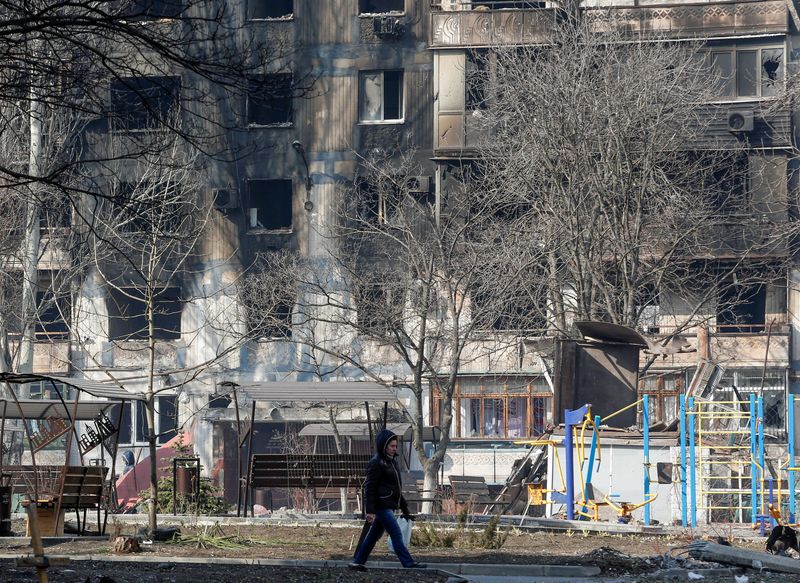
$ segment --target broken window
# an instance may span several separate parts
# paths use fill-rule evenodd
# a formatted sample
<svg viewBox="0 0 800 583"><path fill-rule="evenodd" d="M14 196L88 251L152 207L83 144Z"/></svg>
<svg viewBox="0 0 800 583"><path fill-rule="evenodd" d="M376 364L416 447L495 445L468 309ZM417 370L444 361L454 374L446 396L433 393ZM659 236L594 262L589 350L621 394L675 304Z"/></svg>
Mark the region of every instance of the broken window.
<svg viewBox="0 0 800 583"><path fill-rule="evenodd" d="M489 83L488 74L488 55L486 51L467 51L465 66L465 107L466 111L472 111L489 108L487 100Z"/></svg>
<svg viewBox="0 0 800 583"><path fill-rule="evenodd" d="M254 20L287 17L293 15L293 0L248 0L247 5L247 11L248 19Z"/></svg>
<svg viewBox="0 0 800 583"><path fill-rule="evenodd" d="M292 320L293 300L286 297L273 298L273 303L266 313L261 306L247 306L248 329L252 337L257 338L290 339L292 334Z"/></svg>
<svg viewBox="0 0 800 583"><path fill-rule="evenodd" d="M365 71L360 73L360 121L397 121L402 119L403 113L403 71L399 70L389 71Z"/></svg>
<svg viewBox="0 0 800 583"><path fill-rule="evenodd" d="M146 404L142 401L138 400L113 406L106 415L116 425L119 421L119 445L146 445L148 433L146 410ZM156 397L155 406L155 431L157 436L157 443L164 444L177 434L177 398L174 394ZM120 407L122 407L122 417L120 418Z"/></svg>
<svg viewBox="0 0 800 583"><path fill-rule="evenodd" d="M763 399L764 424L766 432L782 438L785 427L785 408L786 374L784 368L733 368L727 369L714 393L714 399L729 401L738 400L749 401L750 395L754 393L757 399L760 395Z"/></svg>
<svg viewBox="0 0 800 583"><path fill-rule="evenodd" d="M258 180L248 180L248 211L247 218L249 230L292 230L292 213L293 185L291 180Z"/></svg>
<svg viewBox="0 0 800 583"><path fill-rule="evenodd" d="M149 335L146 314L147 307L143 290L135 287L109 288L106 302L109 320L109 339L114 340L139 340L148 339ZM175 340L180 338L181 332L181 313L182 305L179 288L168 287L157 290L153 299L154 308L153 323L153 337L158 340Z"/></svg>
<svg viewBox="0 0 800 583"><path fill-rule="evenodd" d="M784 51L783 47L759 48L723 49L712 50L710 54L711 68L717 83L717 93L720 97L739 98L747 98L770 97L778 95L782 89L784 81Z"/></svg>
<svg viewBox="0 0 800 583"><path fill-rule="evenodd" d="M359 0L359 12L362 14L384 13L395 12L404 12L405 8L405 0Z"/></svg>
<svg viewBox="0 0 800 583"><path fill-rule="evenodd" d="M766 285L759 283L740 283L730 282L722 288L718 301L716 319L718 333L729 333L734 334L763 332L765 323L766 293Z"/></svg>
<svg viewBox="0 0 800 583"><path fill-rule="evenodd" d="M71 302L68 295L54 295L51 290L37 292L38 317L35 329L37 338L53 340L64 340L69 338L69 324Z"/></svg>
<svg viewBox="0 0 800 583"><path fill-rule="evenodd" d="M147 20L151 19L174 18L180 17L184 9L184 2L181 0L131 0L130 6L128 12L129 18Z"/></svg>
<svg viewBox="0 0 800 583"><path fill-rule="evenodd" d="M72 400L74 397L73 389L70 387L60 382L43 381L35 381L27 384L30 398L33 399L58 400L59 396L66 401Z"/></svg>
<svg viewBox="0 0 800 583"><path fill-rule="evenodd" d="M175 115L178 109L180 97L180 78L168 76L146 76L119 79L112 82L111 87L112 128L116 130L140 130L157 128L168 124Z"/></svg>
<svg viewBox="0 0 800 583"><path fill-rule="evenodd" d="M262 76L250 82L247 100L247 120L249 125L287 125L293 122L292 88L293 78L291 73L277 73Z"/></svg>
<svg viewBox="0 0 800 583"><path fill-rule="evenodd" d="M138 183L122 182L115 185L110 195L109 221L120 233L150 233L167 236L174 235L180 232L184 222L190 218L190 203L181 197L176 184L155 184L143 181Z"/></svg>
<svg viewBox="0 0 800 583"><path fill-rule="evenodd" d="M401 323L404 305L404 292L398 287L391 287L383 283L361 284L356 291L357 326L359 330L368 335L373 334L379 336L395 328Z"/></svg>
<svg viewBox="0 0 800 583"><path fill-rule="evenodd" d="M543 434L552 418L552 394L544 377L476 377L459 379L454 396L454 405L456 418L457 438L519 438L537 436ZM441 414L441 398L435 395L433 406L435 415Z"/></svg>

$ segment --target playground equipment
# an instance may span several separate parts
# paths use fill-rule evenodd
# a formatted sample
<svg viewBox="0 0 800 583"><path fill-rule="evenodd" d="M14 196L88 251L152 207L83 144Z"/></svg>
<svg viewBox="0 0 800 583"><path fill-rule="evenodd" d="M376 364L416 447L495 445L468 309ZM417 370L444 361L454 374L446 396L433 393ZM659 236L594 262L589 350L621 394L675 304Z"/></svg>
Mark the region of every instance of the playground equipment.
<svg viewBox="0 0 800 583"><path fill-rule="evenodd" d="M600 500L592 499L592 477L601 462L600 437L602 432L601 424L615 416L641 404L647 411L648 396L608 415L604 418L592 416L591 405L587 404L577 409L564 411L565 433L563 441L547 440L525 440L514 443L529 445L548 445L553 453L553 466L557 471L563 488L546 489L538 485L528 485L528 502L524 515L532 504L565 504L568 519L583 518L598 521L600 508L606 506L612 508L618 515L620 522L626 522L630 520L632 512L640 508L644 508L644 523L650 525L650 505L658 496L650 494L649 457L649 438L648 417L645 412L644 450L643 465L644 470L643 491L643 501L639 503L616 501L607 496ZM580 479L580 496L576 501L574 460L577 448L578 472ZM589 455L586 457L586 429L592 427L592 437ZM563 445L565 450L565 467L563 471L558 452L558 445Z"/></svg>

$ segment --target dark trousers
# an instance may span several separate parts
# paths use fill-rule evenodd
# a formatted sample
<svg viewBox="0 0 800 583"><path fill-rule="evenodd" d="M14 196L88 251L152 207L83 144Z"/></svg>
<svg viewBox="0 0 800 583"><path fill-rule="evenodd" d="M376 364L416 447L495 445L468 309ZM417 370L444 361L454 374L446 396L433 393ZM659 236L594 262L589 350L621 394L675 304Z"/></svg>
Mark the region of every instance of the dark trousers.
<svg viewBox="0 0 800 583"><path fill-rule="evenodd" d="M385 532L388 532L393 544L395 552L404 567L408 567L414 564L414 560L410 554L403 540L401 531L396 519L393 511L388 509L383 509L375 511L375 518L362 542L357 549L354 558L354 563L359 564L365 564L375 545Z"/></svg>

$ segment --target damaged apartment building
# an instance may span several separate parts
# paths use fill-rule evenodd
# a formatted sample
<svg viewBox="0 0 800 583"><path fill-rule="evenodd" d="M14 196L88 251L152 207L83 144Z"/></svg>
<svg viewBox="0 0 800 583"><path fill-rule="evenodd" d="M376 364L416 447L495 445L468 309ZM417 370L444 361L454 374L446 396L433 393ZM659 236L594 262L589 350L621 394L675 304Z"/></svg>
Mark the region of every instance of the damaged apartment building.
<svg viewBox="0 0 800 583"><path fill-rule="evenodd" d="M202 269L174 280L157 301L157 369L167 371L190 368L226 346L234 347L214 370L158 397L156 430L165 444L183 422L203 465L233 501L236 496L237 414L229 396L218 397L222 382L310 381L319 379L303 348L292 341L292 309L285 308L282 324L263 329L263 338L237 346L221 326L198 333L205 317L230 315L229 330L249 325L232 317L247 310L224 292L262 252L286 249L312 258L325 246L324 227L334 221L342 193L358 179L360 160L376 150L413 151L421 173L413 177L416 190L441 204L451 169L478 156L477 105L470 97L468 74L477 50L534 43L563 8L555 2L443 0L245 0L228 4L247 34L291 39L298 47L281 73L265 72L264 82L278 88L267 101L255 97L218 104L220 113L241 125L223 138L231 150L255 152L230 162L214 161L202 192L214 209L200 244L204 249ZM632 33L656 33L667 39L700 39L730 82L719 97L726 113L711 127L720 141L748 135L747 177L733 187L745 189L753 200L780 198L786 217L794 189L795 113L787 103L776 106L764 76L786 79L800 26L793 0L722 0L710 2L598 0L580 3L579 10L586 19L601 12ZM703 306L706 325L680 329L681 337L697 350L659 355L637 383L639 394L650 394L651 419L668 423L677 417L679 399L702 359L713 363L718 396L759 392L764 398L768 434L785 440L786 396L796 388L800 302L794 270L747 290L738 290L736 303L721 296ZM506 334L517 348L507 354L477 356L462 366L454 393L452 439L442 474L482 474L489 483L504 483L513 462L528 450L513 441L542 435L558 422L565 405L554 398L552 344L494 323L492 332ZM136 351L143 319L142 302L134 289L105 289L101 272L93 271L72 301L95 306L79 327L87 341L76 344L61 319L68 309L45 312L35 352L34 372L106 379L109 371L134 391L143 391L144 352ZM307 422L328 422L328 409L293 406L291 392L282 402L256 404L254 452L282 452L286 434L299 431ZM639 329L647 338L664 338L682 324L681 298L661 297ZM127 404L119 444L140 460L147 456L144 406ZM386 380L401 386L409 373L399 361L385 363ZM426 423L440 413L441 399L432 393L426 397ZM295 95L291 76L315 79L308 94ZM736 258L736 241L720 244L715 261ZM164 83L153 84L153 100L168 99ZM365 421L363 408L355 408L347 416ZM188 75L175 71L175 84L191 82ZM374 346L375 359L387 358L386 352ZM31 388L31 394L46 394L45 385Z"/></svg>

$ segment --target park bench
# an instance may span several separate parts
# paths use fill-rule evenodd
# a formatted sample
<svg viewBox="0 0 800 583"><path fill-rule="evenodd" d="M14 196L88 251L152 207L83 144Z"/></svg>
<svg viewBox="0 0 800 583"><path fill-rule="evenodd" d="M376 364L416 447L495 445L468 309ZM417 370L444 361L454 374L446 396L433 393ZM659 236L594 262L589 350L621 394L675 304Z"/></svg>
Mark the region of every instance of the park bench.
<svg viewBox="0 0 800 583"><path fill-rule="evenodd" d="M439 511L440 497L434 492L426 496L424 490L424 481L420 472L401 472L402 494L409 506L410 511L415 514L421 512L422 504L429 501L434 504L434 511Z"/></svg>
<svg viewBox="0 0 800 583"><path fill-rule="evenodd" d="M450 475L449 479L452 491L453 498L458 506L462 506L466 505L470 506L473 512L485 512L502 501L498 497L490 494L489 489L484 477L480 476Z"/></svg>
<svg viewBox="0 0 800 583"><path fill-rule="evenodd" d="M107 491L106 476L109 469L103 466L79 466L37 465L34 470L32 465L3 466L2 473L4 479L12 489L12 493L32 498L38 492L38 499L43 503L47 500L52 500L51 508L60 507L60 512L75 511L78 525L78 531L82 533L86 532L86 517L88 510L97 510L98 531L102 533L105 529L101 516ZM57 520L53 519L52 531L54 533L62 528L60 515ZM39 486L35 488L37 477Z"/></svg>
<svg viewBox="0 0 800 583"><path fill-rule="evenodd" d="M247 484L250 489L267 488L294 488L311 489L315 498L331 498L340 496L338 488L347 488L348 495L359 496L366 474L366 467L372 454L252 454Z"/></svg>

